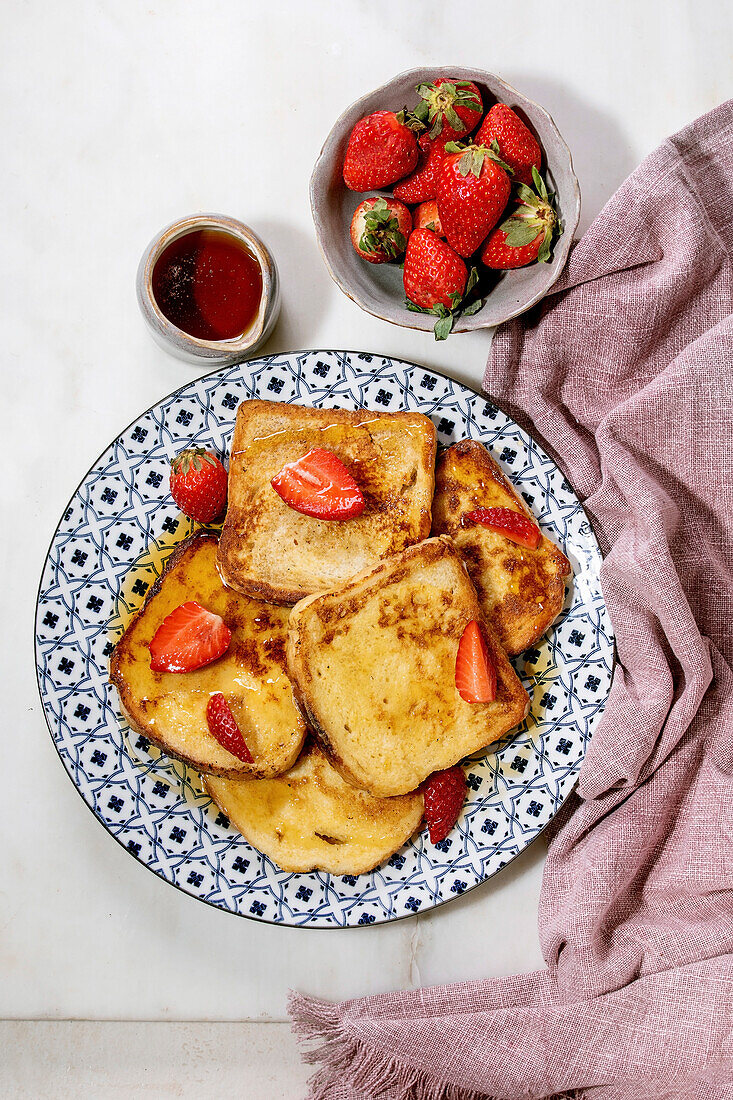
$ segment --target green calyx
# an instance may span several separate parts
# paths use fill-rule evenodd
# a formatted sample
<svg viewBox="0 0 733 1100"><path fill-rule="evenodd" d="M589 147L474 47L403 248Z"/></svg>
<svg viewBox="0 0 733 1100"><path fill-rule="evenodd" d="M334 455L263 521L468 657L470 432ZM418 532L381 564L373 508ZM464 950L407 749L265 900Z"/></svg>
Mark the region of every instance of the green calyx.
<svg viewBox="0 0 733 1100"><path fill-rule="evenodd" d="M414 114L423 124L432 123L430 134L431 138L437 137L442 131L444 119L458 133L465 131L469 128L456 112L456 106L481 114L482 106L470 82L466 81L444 82L438 86L433 83L423 83L417 86L416 90L422 101L415 109Z"/></svg>
<svg viewBox="0 0 733 1100"><path fill-rule="evenodd" d="M186 476L191 469L198 471L203 468L204 464L208 464L215 467L218 464L216 458L203 448L195 447L197 448L188 448L175 457L172 461L172 467L174 474Z"/></svg>
<svg viewBox="0 0 733 1100"><path fill-rule="evenodd" d="M385 253L393 259L406 250L406 238L400 230L398 221L391 211L385 199L379 198L366 212L364 216L364 229L358 245L362 250L371 254Z"/></svg>
<svg viewBox="0 0 733 1100"><path fill-rule="evenodd" d="M518 206L514 213L498 227L505 233L505 244L510 247L522 247L532 243L543 233L543 238L537 258L538 262L549 262L553 236L559 236L562 232L554 206L554 196L548 190L536 167L532 167L532 176L536 191L522 183L517 183L517 192Z"/></svg>
<svg viewBox="0 0 733 1100"><path fill-rule="evenodd" d="M467 177L470 173L479 178L485 160L490 159L510 175L513 175L513 170L499 155L498 143L494 139L490 146L478 145L463 145L457 142L446 142L445 149L447 153L463 153L458 163L458 170L461 176Z"/></svg>
<svg viewBox="0 0 733 1100"><path fill-rule="evenodd" d="M552 207L554 196L550 195L543 179L535 166L532 166L532 176L536 191L522 182L517 184L517 194L520 201L526 205L534 208L538 208L543 204Z"/></svg>
<svg viewBox="0 0 733 1100"><path fill-rule="evenodd" d="M430 309L418 306L409 299L405 300L406 307L409 311L432 315L438 318L433 329L436 340L442 340L446 339L452 330L455 317L458 315L455 309L448 310L443 303L438 303Z"/></svg>
<svg viewBox="0 0 733 1100"><path fill-rule="evenodd" d="M436 340L445 340L453 329L454 321L460 316L469 316L477 312L484 304L484 299L480 297L472 297L472 292L476 286L479 278L476 267L470 269L466 287L462 296L458 291L449 296L453 306L449 311L443 303L436 303L431 309L419 306L408 298L405 299L406 308L410 311L433 315L437 317L433 330Z"/></svg>
<svg viewBox="0 0 733 1100"><path fill-rule="evenodd" d="M420 135L426 131L427 127L426 123L418 115L417 110L411 111L405 106L400 112L396 114L396 118L416 135Z"/></svg>

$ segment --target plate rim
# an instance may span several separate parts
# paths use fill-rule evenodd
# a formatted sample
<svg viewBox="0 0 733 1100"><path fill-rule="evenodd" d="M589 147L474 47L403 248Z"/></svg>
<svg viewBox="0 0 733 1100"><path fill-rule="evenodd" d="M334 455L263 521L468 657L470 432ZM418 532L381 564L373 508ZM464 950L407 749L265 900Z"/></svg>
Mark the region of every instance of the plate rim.
<svg viewBox="0 0 733 1100"><path fill-rule="evenodd" d="M576 788L585 755L578 765L578 771L550 818L535 834L532 839L493 871L460 893L450 897L442 897L421 912L408 912L376 919L370 924L345 923L310 924L259 916L223 906L184 888L184 884L173 881L127 848L121 836L116 835L88 801L66 765L53 731L41 682L41 663L39 656L38 614L45 571L64 516L91 472L114 443L139 421L157 407L174 399L184 390L203 380L236 368L244 369L259 361L275 360L280 357L295 357L330 354L351 357L369 355L376 359L386 358L400 366L425 370L483 400L487 400L537 446L542 455L546 455L567 481L586 522L601 561L603 556L592 522L572 483L553 456L490 394L482 392L434 367L385 352L370 352L341 348L299 348L255 356L236 363L222 365L194 377L158 399L121 428L88 467L63 508L43 557L34 606L33 626L36 681L41 707L49 736L64 773L70 781L76 793L93 818L127 855L161 881L195 901L204 903L217 911L259 924L322 931L377 927L424 915L467 896L493 879L530 848L557 818ZM610 672L609 691L603 702L604 710L610 693L618 658L615 634L604 596L603 605L608 620L610 649Z"/></svg>

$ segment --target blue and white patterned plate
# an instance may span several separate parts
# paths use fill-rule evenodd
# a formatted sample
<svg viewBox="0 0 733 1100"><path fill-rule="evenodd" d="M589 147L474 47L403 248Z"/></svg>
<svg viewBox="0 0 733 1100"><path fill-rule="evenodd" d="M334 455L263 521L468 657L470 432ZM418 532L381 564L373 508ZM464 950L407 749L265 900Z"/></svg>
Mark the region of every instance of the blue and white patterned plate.
<svg viewBox="0 0 733 1100"><path fill-rule="evenodd" d="M95 463L72 498L55 533L42 576L37 607L36 646L39 689L52 737L73 783L101 823L137 860L186 893L235 914L274 923L327 927L378 923L417 913L453 899L498 872L542 831L570 792L608 694L613 662L613 638L599 583L601 556L587 518L559 469L526 433L487 399L429 369L390 358L337 351L308 351L264 357L210 374L181 388L130 424ZM108 663L113 644L159 571L166 552L192 529L173 504L168 491L169 459L191 441L227 453L238 403L253 396L308 405L416 410L434 419L442 445L470 436L485 443L534 511L545 532L561 545L574 568L563 614L543 641L514 662L533 700L529 719L512 735L466 764L469 798L464 813L447 839L433 847L420 832L382 867L359 877L285 873L247 844L201 792L196 772L162 755L128 727L120 713L117 694L108 681Z"/></svg>

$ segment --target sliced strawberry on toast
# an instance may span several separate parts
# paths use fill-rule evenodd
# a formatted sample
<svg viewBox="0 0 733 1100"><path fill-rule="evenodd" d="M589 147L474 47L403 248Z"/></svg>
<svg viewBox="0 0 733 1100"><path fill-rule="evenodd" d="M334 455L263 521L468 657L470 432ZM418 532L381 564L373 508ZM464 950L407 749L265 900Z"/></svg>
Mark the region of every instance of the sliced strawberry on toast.
<svg viewBox="0 0 733 1100"><path fill-rule="evenodd" d="M253 757L242 735L233 713L223 693L215 692L209 698L206 709L207 724L210 732L220 745L239 759L246 763L253 763Z"/></svg>
<svg viewBox="0 0 733 1100"><path fill-rule="evenodd" d="M503 507L479 508L464 514L461 520L461 526L480 525L491 529L517 544L533 550L537 549L541 540L541 533L539 528L526 516L518 511Z"/></svg>
<svg viewBox="0 0 733 1100"><path fill-rule="evenodd" d="M288 506L301 513L322 520L347 520L361 515L365 507L365 498L357 483L341 460L332 452L323 448L314 448L297 461L286 464L271 482L273 488Z"/></svg>
<svg viewBox="0 0 733 1100"><path fill-rule="evenodd" d="M456 689L463 700L470 703L490 703L496 698L497 679L496 670L481 632L481 628L477 620L472 620L467 625L460 640L456 657L455 676Z"/></svg>
<svg viewBox="0 0 733 1100"><path fill-rule="evenodd" d="M150 667L152 671L183 673L193 671L215 661L225 653L231 641L231 632L222 618L192 600L179 606L164 619L149 644L151 658Z"/></svg>

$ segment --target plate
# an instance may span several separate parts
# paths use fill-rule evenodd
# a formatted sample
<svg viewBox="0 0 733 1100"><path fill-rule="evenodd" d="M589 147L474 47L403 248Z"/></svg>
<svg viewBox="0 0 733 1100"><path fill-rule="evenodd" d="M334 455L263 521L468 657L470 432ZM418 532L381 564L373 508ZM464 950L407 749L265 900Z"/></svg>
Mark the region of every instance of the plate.
<svg viewBox="0 0 733 1100"><path fill-rule="evenodd" d="M36 623L36 657L40 695L52 738L72 782L105 829L135 858L166 881L194 897L240 916L284 925L326 927L375 924L423 912L455 898L494 875L532 842L557 812L573 786L610 688L614 641L599 582L601 556L590 525L576 496L553 460L492 401L428 368L387 357L344 351L305 351L264 357L214 372L185 386L143 414L116 438L86 475L65 510L51 544L40 582ZM252 397L317 406L419 411L433 418L442 446L468 436L483 441L521 493L547 535L558 542L572 563L573 575L563 612L546 638L513 662L533 701L528 719L516 732L467 762L468 799L459 823L442 843L431 845L422 831L372 873L359 876L285 873L248 845L202 792L196 772L164 756L126 725L107 675L111 649L173 548L193 527L174 506L168 491L169 460L187 443L207 445L227 455L238 403Z"/></svg>

